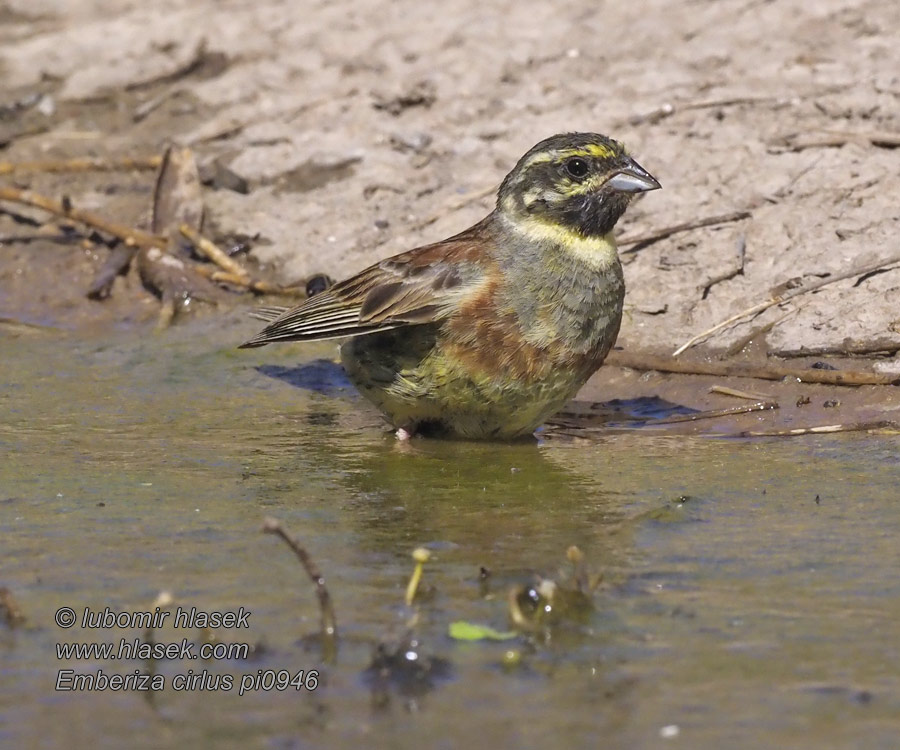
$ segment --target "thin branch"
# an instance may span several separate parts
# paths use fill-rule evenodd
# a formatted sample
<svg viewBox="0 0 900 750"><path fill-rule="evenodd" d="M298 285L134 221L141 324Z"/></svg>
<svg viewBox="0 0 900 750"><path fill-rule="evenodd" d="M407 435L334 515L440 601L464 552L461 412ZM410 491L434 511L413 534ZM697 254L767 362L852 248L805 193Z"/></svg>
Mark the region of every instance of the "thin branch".
<svg viewBox="0 0 900 750"><path fill-rule="evenodd" d="M705 109L739 105L772 102L778 102L779 98L771 96L754 96L742 96L692 102L681 106L682 110L690 110Z"/></svg>
<svg viewBox="0 0 900 750"><path fill-rule="evenodd" d="M647 113L633 116L627 121L629 125L638 125L646 123L654 124L673 115L677 112L749 104L779 101L775 97L767 96L744 96L719 99L715 100L704 100L679 104L665 103L659 107Z"/></svg>
<svg viewBox="0 0 900 750"><path fill-rule="evenodd" d="M193 270L205 277L213 281L247 289L259 294L269 294L301 298L305 299L309 296L304 288L292 286L283 286L252 278L242 275L237 275L200 264L193 266Z"/></svg>
<svg viewBox="0 0 900 750"><path fill-rule="evenodd" d="M629 424L623 425L617 424L612 428L603 420L598 424L591 424L597 420L589 418L574 418L563 415L558 415L547 420L546 424L555 428L575 429L585 433L610 430L641 430L662 425L687 422L693 422L779 408L779 403L769 400L765 400L749 404L721 409L698 411L686 414L679 414L656 419L644 419L637 416L627 420Z"/></svg>
<svg viewBox="0 0 900 750"><path fill-rule="evenodd" d="M0 185L0 200L31 206L85 225L97 230L117 237L130 246L155 247L163 249L168 245L166 239L129 227L111 222L95 214L75 208L67 198L60 202L36 193Z"/></svg>
<svg viewBox="0 0 900 750"><path fill-rule="evenodd" d="M737 437L799 436L801 435L859 431L894 429L898 427L897 423L885 420L844 424L836 424L803 428L766 431L745 431L738 433Z"/></svg>
<svg viewBox="0 0 900 750"><path fill-rule="evenodd" d="M612 352L606 359L607 364L643 371L652 370L663 372L724 377L744 377L771 380L780 380L786 377L795 378L802 382L845 386L868 385L900 385L900 376L867 372L792 368L774 365L765 365L761 366L723 362L690 362L669 357L637 352L630 353L620 352Z"/></svg>
<svg viewBox="0 0 900 750"><path fill-rule="evenodd" d="M758 411L778 409L779 407L778 403L774 401L759 401L754 403L745 405L721 409L701 411L687 414L683 414L657 419L647 421L645 426L683 422L689 422L712 418L716 418Z"/></svg>
<svg viewBox="0 0 900 750"><path fill-rule="evenodd" d="M777 297L744 310L693 337L683 344L673 352L673 356L678 356L696 343L731 324L739 321L746 317L750 317L762 312L777 304L784 301L782 297Z"/></svg>
<svg viewBox="0 0 900 750"><path fill-rule="evenodd" d="M900 147L900 133L885 131L879 131L855 133L824 131L819 134L806 134L796 133L781 137L771 144L775 148L785 151L796 152L812 148L818 148L841 147L849 143L860 143L876 147L891 149Z"/></svg>
<svg viewBox="0 0 900 750"><path fill-rule="evenodd" d="M136 123L141 121L172 97L182 93L183 89L177 88L167 89L157 96L150 99L137 106L132 114L132 121Z"/></svg>
<svg viewBox="0 0 900 750"><path fill-rule="evenodd" d="M327 660L332 660L336 653L336 643L338 634L336 619L331 598L325 583L324 577L306 550L297 540L290 536L278 520L273 518L266 518L262 529L264 533L274 534L283 540L295 554L309 577L315 585L321 614L321 634L323 654Z"/></svg>
<svg viewBox="0 0 900 750"><path fill-rule="evenodd" d="M867 341L854 341L837 346L803 347L795 349L782 349L771 352L774 356L785 358L833 356L852 357L874 355L891 355L900 351L900 341L886 339Z"/></svg>
<svg viewBox="0 0 900 750"><path fill-rule="evenodd" d="M178 228L180 233L191 242L198 251L209 260L213 262L225 271L233 276L249 280L249 273L240 265L210 240L204 237L192 227L187 224L183 223Z"/></svg>
<svg viewBox="0 0 900 750"><path fill-rule="evenodd" d="M166 238L114 223L92 213L76 209L66 200L60 202L39 194L8 187L0 186L0 199L45 210L53 214L82 224L120 239L130 248L139 247L166 249L168 242ZM304 289L282 286L249 278L246 272L238 266L239 273L213 271L197 264L193 269L211 280L249 289L257 293L307 297ZM109 280L104 273L104 278L91 284L91 290L98 289L94 294L101 293L103 285ZM163 316L160 324L164 327L170 319ZM182 231L193 242L194 238Z"/></svg>
<svg viewBox="0 0 900 750"><path fill-rule="evenodd" d="M162 156L157 155L149 157L108 159L104 158L79 158L64 160L48 160L25 162L0 162L0 175L34 173L55 173L97 171L151 170L160 167Z"/></svg>
<svg viewBox="0 0 900 750"><path fill-rule="evenodd" d="M712 385L709 390L710 393L715 393L753 401L773 401L772 397L762 394L740 390L725 386L717 385Z"/></svg>
<svg viewBox="0 0 900 750"><path fill-rule="evenodd" d="M727 359L738 355L754 341L761 337L765 336L780 323L796 312L796 310L789 310L783 315L763 325L754 327L749 333L733 342L718 359Z"/></svg>
<svg viewBox="0 0 900 750"><path fill-rule="evenodd" d="M626 236L618 241L619 246L634 245L630 249L624 250L624 254L637 252L660 240L675 234L711 226L743 220L751 217L751 212L747 210L740 210L723 214L706 217L701 219L674 225L640 235Z"/></svg>
<svg viewBox="0 0 900 750"><path fill-rule="evenodd" d="M775 295L765 301L744 310L694 336L673 352L673 356L677 356L695 344L724 328L745 318L755 315L798 296L812 292L831 284L844 280L881 270L900 262L900 253L880 261L852 269L824 279L819 280L807 286L791 289L783 293Z"/></svg>

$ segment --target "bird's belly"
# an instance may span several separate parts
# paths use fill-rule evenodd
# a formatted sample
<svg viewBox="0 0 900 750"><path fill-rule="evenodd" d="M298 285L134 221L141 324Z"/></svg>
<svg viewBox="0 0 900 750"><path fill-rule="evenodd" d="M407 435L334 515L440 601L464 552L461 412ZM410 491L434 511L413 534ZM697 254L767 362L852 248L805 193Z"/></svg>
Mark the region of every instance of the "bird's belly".
<svg viewBox="0 0 900 750"><path fill-rule="evenodd" d="M549 416L560 409L578 390L598 365L581 358L566 360L550 356L533 356L514 364L509 359L510 352L493 348L489 341L461 342L448 334L448 330L430 324L358 337L342 346L342 358L348 374L363 394L384 412L396 427L433 427L440 431L471 438L509 438L529 434Z"/></svg>

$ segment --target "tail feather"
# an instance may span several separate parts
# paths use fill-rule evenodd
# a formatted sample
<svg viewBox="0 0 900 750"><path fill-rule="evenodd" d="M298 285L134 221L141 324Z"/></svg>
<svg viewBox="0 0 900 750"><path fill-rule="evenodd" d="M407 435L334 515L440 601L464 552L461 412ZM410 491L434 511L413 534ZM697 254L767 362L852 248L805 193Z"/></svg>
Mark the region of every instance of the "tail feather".
<svg viewBox="0 0 900 750"><path fill-rule="evenodd" d="M289 310L290 308L278 306L265 306L254 309L249 313L250 317L267 322L273 321ZM260 347L266 345L270 341L264 340L262 336L258 336L242 344L237 348L251 348Z"/></svg>
<svg viewBox="0 0 900 750"><path fill-rule="evenodd" d="M290 308L279 306L263 306L253 310L248 314L252 318L268 322L272 321L279 317L290 309Z"/></svg>

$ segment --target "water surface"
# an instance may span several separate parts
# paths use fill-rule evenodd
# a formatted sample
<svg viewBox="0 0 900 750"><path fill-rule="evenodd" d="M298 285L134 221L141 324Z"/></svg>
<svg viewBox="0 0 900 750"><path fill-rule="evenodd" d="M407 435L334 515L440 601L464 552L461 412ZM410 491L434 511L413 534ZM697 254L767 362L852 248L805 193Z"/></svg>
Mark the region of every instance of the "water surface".
<svg viewBox="0 0 900 750"><path fill-rule="evenodd" d="M336 352L331 345L234 350L253 326L195 321L157 337L78 340L42 333L0 341L0 585L10 589L28 620L19 628L0 625L0 745L12 747L419 747L895 747L900 733L900 526L898 438L889 436L843 435L740 441L631 432L582 443L558 440L509 445L421 441L398 445L328 361ZM172 593L176 606L251 612L248 631L219 631L220 641L252 643L250 659L156 661L151 667L168 681L191 670L239 676L261 670L319 670L317 690L118 692L54 691L58 670L128 674L149 669L144 660L56 660L56 643L143 638L141 629L63 630L53 622L59 607L145 611L163 589ZM573 543L585 553L590 571L604 576L588 609L540 633L503 642L458 642L448 636L448 624L460 619L508 631L507 590L538 575L565 582L570 575L564 552ZM376 680L368 670L377 642L397 646L412 613L402 604L414 547L431 549L415 631L417 657L439 666L419 680ZM341 634L337 661L326 663L311 635L320 623L314 590L287 546L259 530L266 516L276 517L302 541L327 578ZM155 634L158 642L203 641L199 631L165 627ZM521 656L518 666L504 666L504 653L512 648Z"/></svg>

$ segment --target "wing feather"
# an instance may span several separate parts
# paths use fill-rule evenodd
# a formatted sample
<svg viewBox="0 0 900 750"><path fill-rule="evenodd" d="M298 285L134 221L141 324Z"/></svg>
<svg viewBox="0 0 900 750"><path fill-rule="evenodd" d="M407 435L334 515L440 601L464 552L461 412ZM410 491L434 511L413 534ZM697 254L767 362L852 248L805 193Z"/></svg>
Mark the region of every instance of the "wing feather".
<svg viewBox="0 0 900 750"><path fill-rule="evenodd" d="M276 306L267 306L263 307L259 307L251 311L249 314L252 318L264 321L272 321L289 310L291 308Z"/></svg>
<svg viewBox="0 0 900 750"><path fill-rule="evenodd" d="M256 310L253 316L270 322L259 334L243 344L241 348L255 347L278 341L321 340L368 333L440 320L453 312L464 297L480 285L484 278L484 243L490 240L484 236L483 222L463 233L439 243L418 248L381 262L313 297L293 309L269 307Z"/></svg>

